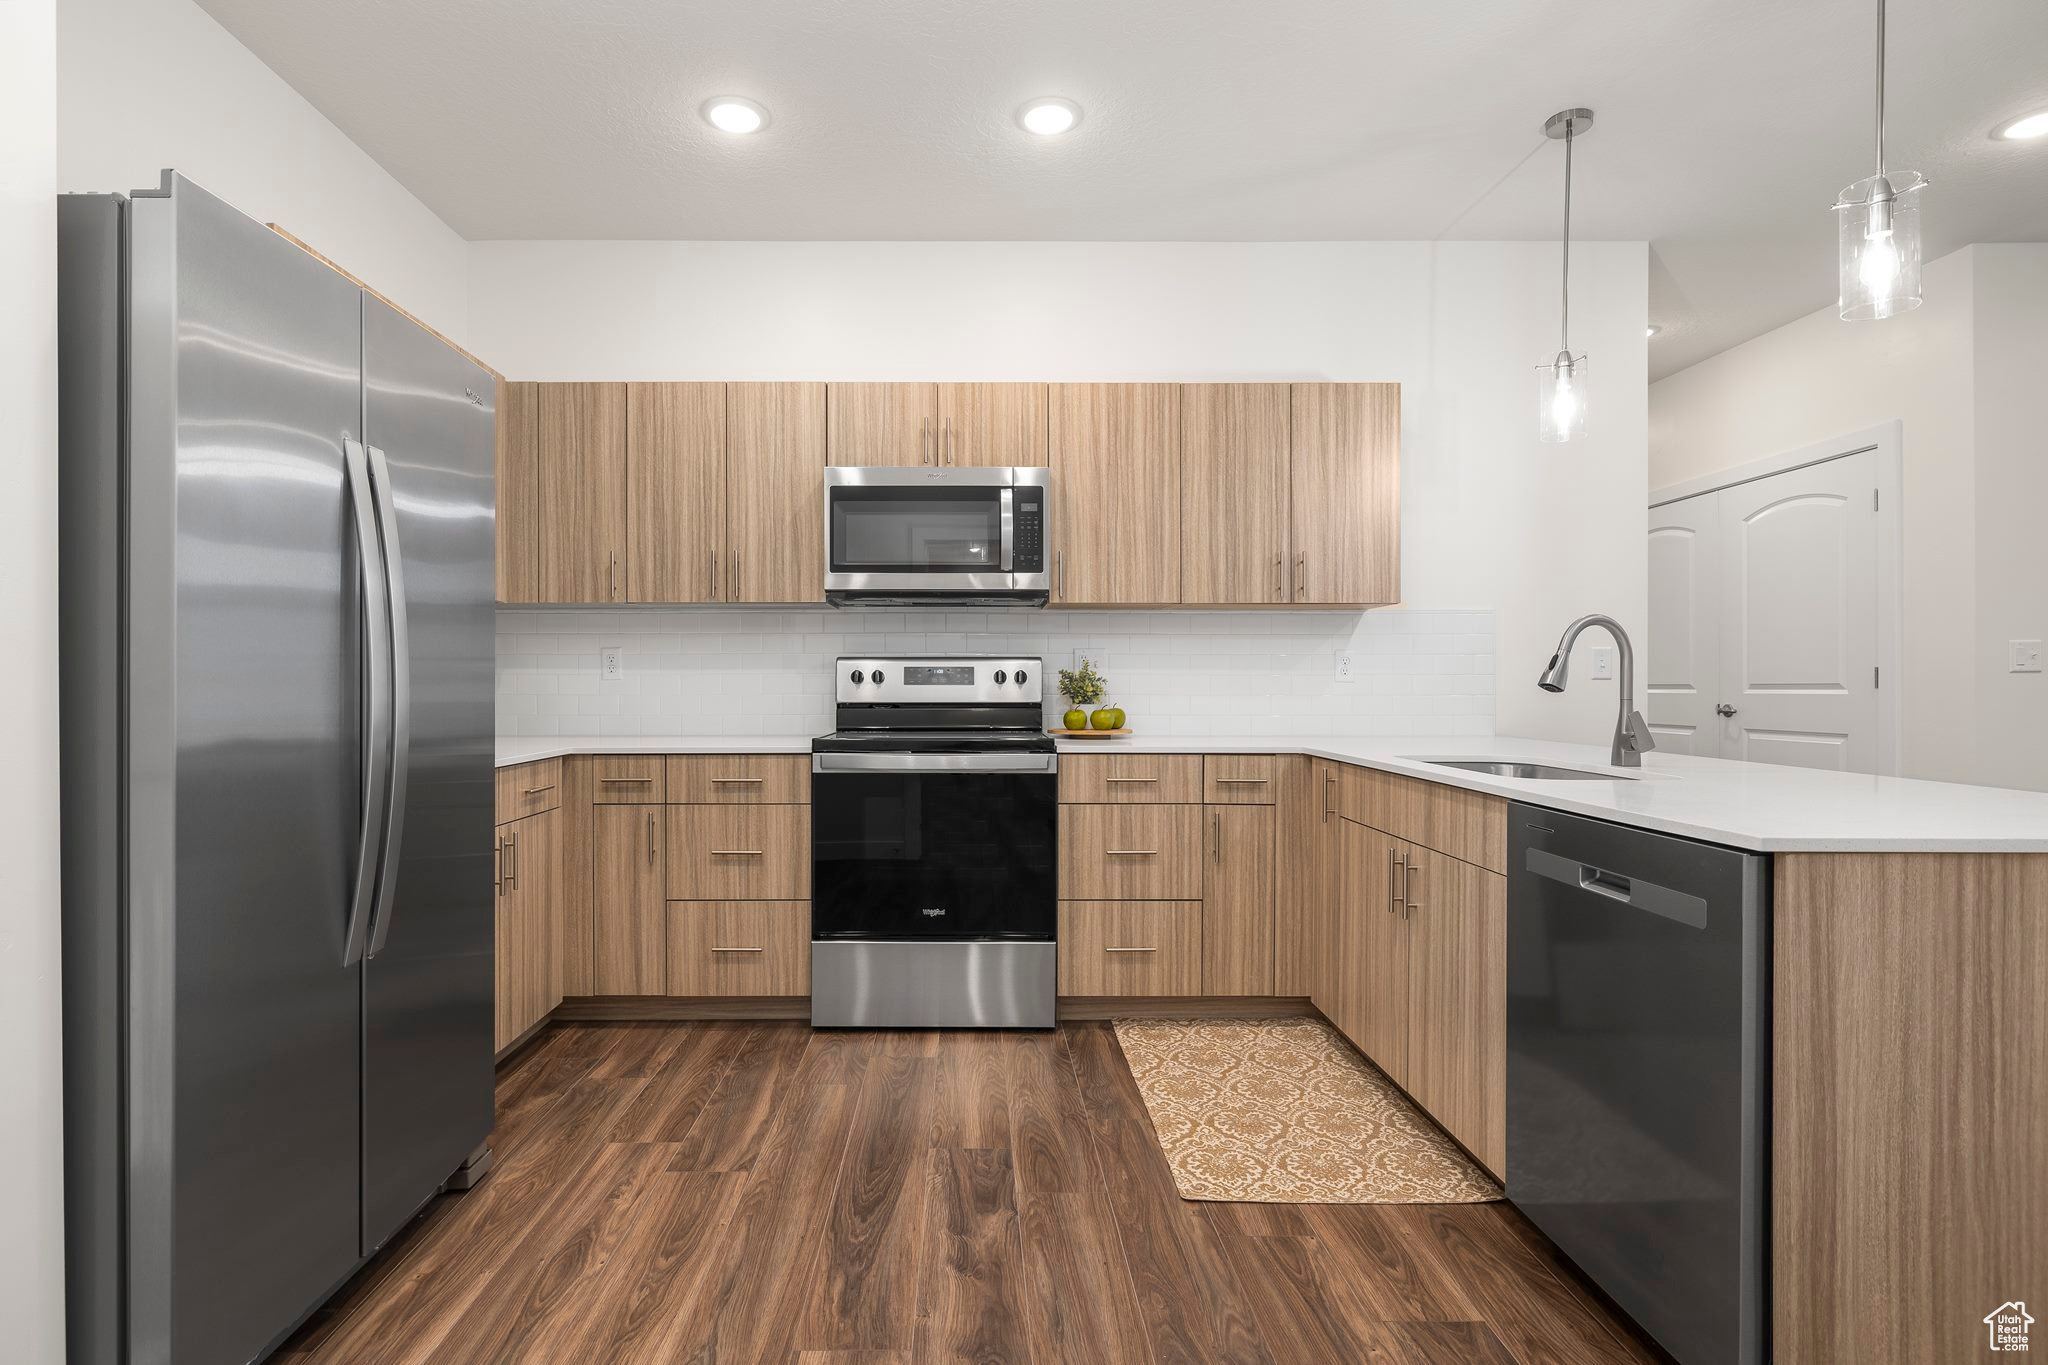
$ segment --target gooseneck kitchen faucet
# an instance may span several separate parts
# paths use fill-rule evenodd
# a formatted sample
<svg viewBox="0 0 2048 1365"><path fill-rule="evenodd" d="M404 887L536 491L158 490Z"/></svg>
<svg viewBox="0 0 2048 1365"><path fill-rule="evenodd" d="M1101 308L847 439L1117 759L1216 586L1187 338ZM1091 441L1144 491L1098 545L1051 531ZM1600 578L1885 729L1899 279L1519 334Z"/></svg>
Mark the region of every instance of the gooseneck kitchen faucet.
<svg viewBox="0 0 2048 1365"><path fill-rule="evenodd" d="M1656 744L1644 717L1633 708L1633 654L1631 642L1624 628L1614 618L1601 614L1588 614L1571 623L1538 681L1539 688L1561 694L1566 688L1570 652L1580 634L1588 627L1598 626L1606 630L1619 646L1621 659L1619 708L1609 761L1615 766L1640 767L1642 753L1654 749Z"/></svg>

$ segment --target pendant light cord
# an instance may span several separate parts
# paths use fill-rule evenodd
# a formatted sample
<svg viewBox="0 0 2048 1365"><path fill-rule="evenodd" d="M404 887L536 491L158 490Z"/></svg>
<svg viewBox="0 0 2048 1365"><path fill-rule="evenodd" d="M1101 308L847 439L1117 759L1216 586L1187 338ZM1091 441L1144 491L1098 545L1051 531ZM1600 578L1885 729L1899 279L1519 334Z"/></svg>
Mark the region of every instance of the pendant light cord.
<svg viewBox="0 0 2048 1365"><path fill-rule="evenodd" d="M1561 349L1569 355L1569 279L1572 152L1575 120L1567 123L1565 138L1565 180L1562 248L1561 313Z"/></svg>
<svg viewBox="0 0 2048 1365"><path fill-rule="evenodd" d="M1883 177L1886 173L1885 117L1886 0L1877 0L1877 36L1876 49L1875 112L1877 177Z"/></svg>

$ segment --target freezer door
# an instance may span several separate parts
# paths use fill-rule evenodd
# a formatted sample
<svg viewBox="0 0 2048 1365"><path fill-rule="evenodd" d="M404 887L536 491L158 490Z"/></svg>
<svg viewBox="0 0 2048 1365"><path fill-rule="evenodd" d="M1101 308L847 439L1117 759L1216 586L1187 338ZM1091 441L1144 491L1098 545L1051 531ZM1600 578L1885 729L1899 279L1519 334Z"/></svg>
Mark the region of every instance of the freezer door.
<svg viewBox="0 0 2048 1365"><path fill-rule="evenodd" d="M368 1255L405 1224L491 1132L494 1114L494 910L492 897L494 693L494 392L491 375L374 297L363 295L364 425L381 518L394 535L384 546L398 593L392 612L403 736L389 805L395 821L385 851L365 973L362 1251Z"/></svg>
<svg viewBox="0 0 2048 1365"><path fill-rule="evenodd" d="M360 422L360 291L292 245L189 182L171 177L168 196L137 196L130 208L128 539L128 1073L130 1358L135 1361L250 1361L350 1274L358 1259L361 972L343 965L358 833L360 661L342 441Z"/></svg>

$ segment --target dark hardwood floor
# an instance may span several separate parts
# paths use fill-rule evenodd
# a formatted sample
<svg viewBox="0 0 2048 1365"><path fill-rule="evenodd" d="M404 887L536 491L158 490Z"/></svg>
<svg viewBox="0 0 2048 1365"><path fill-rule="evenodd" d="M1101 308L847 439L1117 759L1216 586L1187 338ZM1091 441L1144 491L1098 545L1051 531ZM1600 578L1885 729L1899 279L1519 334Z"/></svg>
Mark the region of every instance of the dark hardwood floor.
<svg viewBox="0 0 2048 1365"><path fill-rule="evenodd" d="M1656 1358L1580 1286L1540 1237L1507 1206L1325 1206L1192 1204L1179 1200L1132 1079L1107 1024L1068 1024L1055 1033L817 1032L798 1022L562 1025L545 1034L500 1073L495 1170L471 1193L442 1197L281 1351L291 1365L716 1363L720 1365L908 1365L912 1362L1190 1362L1582 1365Z"/></svg>

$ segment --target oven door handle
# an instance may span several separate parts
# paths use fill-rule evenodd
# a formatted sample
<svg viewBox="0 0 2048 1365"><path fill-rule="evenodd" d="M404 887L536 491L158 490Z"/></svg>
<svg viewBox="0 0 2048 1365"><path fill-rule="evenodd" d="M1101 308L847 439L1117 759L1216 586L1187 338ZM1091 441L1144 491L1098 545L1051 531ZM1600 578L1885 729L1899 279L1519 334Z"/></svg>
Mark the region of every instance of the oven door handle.
<svg viewBox="0 0 2048 1365"><path fill-rule="evenodd" d="M1004 485L999 491L1000 551L999 569L1006 573L1013 572L1015 525L1013 488Z"/></svg>
<svg viewBox="0 0 2048 1365"><path fill-rule="evenodd" d="M1057 772L1058 754L1040 753L935 753L880 752L870 753L814 754L812 772L816 774L891 772L979 772L1029 774L1053 774Z"/></svg>

